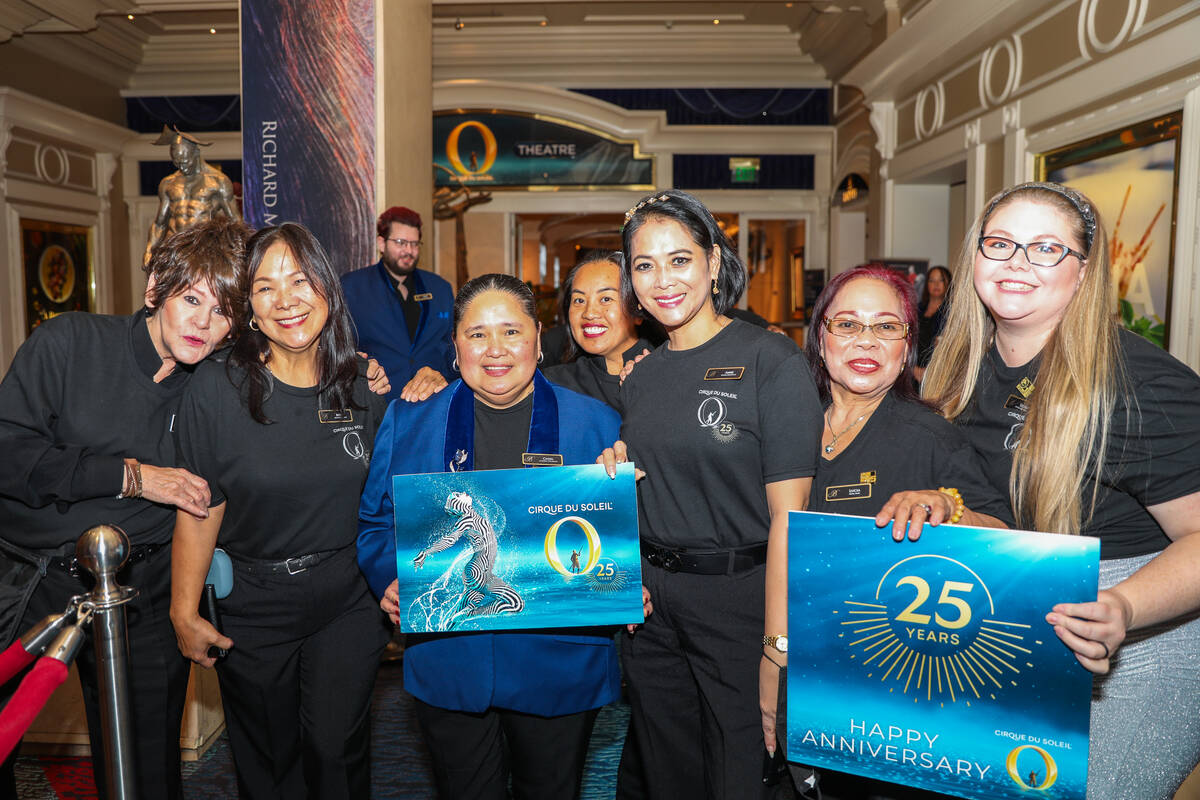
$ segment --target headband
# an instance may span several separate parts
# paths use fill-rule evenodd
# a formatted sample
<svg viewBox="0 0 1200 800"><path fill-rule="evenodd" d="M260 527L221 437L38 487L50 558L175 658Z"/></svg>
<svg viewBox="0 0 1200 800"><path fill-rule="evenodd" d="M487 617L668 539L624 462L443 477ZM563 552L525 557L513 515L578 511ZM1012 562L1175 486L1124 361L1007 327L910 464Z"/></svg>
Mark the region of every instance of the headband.
<svg viewBox="0 0 1200 800"><path fill-rule="evenodd" d="M1097 218L1095 209L1083 194L1071 188L1054 182L1027 182L1012 187L998 194L990 203L983 217L985 224L997 206L1008 197L1020 191L1031 189L1039 189L1056 194L1066 199L1074 208L1084 224L1085 234L1084 250L1090 253L1097 225Z"/></svg>
<svg viewBox="0 0 1200 800"><path fill-rule="evenodd" d="M648 205L652 205L657 202L670 200L670 196L666 193L659 195L653 195L642 200L636 205L625 212L622 228L629 222L636 212Z"/></svg>

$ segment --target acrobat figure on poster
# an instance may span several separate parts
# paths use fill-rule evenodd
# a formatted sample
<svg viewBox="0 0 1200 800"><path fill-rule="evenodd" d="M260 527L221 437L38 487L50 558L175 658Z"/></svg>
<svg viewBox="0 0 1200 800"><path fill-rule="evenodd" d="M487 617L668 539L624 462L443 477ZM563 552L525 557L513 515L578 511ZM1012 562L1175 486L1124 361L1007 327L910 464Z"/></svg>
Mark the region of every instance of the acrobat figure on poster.
<svg viewBox="0 0 1200 800"><path fill-rule="evenodd" d="M451 629L462 619L485 615L520 612L525 606L520 594L503 580L493 574L498 552L498 542L490 520L475 510L472 496L462 492L451 492L444 507L448 514L460 517L452 529L414 558L413 567L420 570L427 556L447 550L459 541L465 533L473 553L463 570L464 591L445 629Z"/></svg>

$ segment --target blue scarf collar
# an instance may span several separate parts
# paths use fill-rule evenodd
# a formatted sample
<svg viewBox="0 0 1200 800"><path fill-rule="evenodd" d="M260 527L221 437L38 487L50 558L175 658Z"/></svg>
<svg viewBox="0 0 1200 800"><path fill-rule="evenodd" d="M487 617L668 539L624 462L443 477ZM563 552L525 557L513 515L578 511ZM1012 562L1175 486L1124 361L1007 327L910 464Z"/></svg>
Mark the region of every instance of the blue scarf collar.
<svg viewBox="0 0 1200 800"><path fill-rule="evenodd" d="M475 399L473 391L461 380L454 390L447 417L443 462L447 470L452 472L473 470L474 461L474 415ZM558 402L550 383L544 378L539 370L535 370L533 381L533 402L527 452L531 453L552 454L559 453L559 433Z"/></svg>

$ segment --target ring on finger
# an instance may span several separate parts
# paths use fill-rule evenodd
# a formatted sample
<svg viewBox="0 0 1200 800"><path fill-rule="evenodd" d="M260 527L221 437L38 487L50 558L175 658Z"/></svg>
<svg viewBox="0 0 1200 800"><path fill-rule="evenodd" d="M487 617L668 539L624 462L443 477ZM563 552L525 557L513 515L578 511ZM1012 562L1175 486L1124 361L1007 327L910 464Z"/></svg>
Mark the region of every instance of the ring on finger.
<svg viewBox="0 0 1200 800"><path fill-rule="evenodd" d="M923 503L916 504L925 511L927 517L931 515L933 510L931 505Z"/></svg>
<svg viewBox="0 0 1200 800"><path fill-rule="evenodd" d="M1107 660L1111 657L1109 648L1106 642L1102 641L1098 642L1104 647L1104 654L1102 658Z"/></svg>

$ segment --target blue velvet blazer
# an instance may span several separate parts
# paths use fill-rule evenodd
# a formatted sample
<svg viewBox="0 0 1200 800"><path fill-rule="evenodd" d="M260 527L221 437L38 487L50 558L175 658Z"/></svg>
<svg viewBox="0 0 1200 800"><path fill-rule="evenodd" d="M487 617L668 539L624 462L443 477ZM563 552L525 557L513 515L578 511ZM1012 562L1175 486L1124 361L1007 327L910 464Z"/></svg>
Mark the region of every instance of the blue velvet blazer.
<svg viewBox="0 0 1200 800"><path fill-rule="evenodd" d="M595 708L615 700L619 694L619 670L612 636L557 631L542 633L477 633L436 635L408 646L404 660L405 688L422 701L443 708L477 713L495 707L546 716L556 716ZM378 432L359 512L358 561L374 594L380 597L397 576L391 479L393 475L444 472L460 448L471 454L474 429L474 395L466 385L458 381L422 403L392 402ZM619 437L620 416L598 401L549 383L536 371L528 453L561 453L565 464L589 464ZM459 468L471 469L472 457Z"/></svg>

